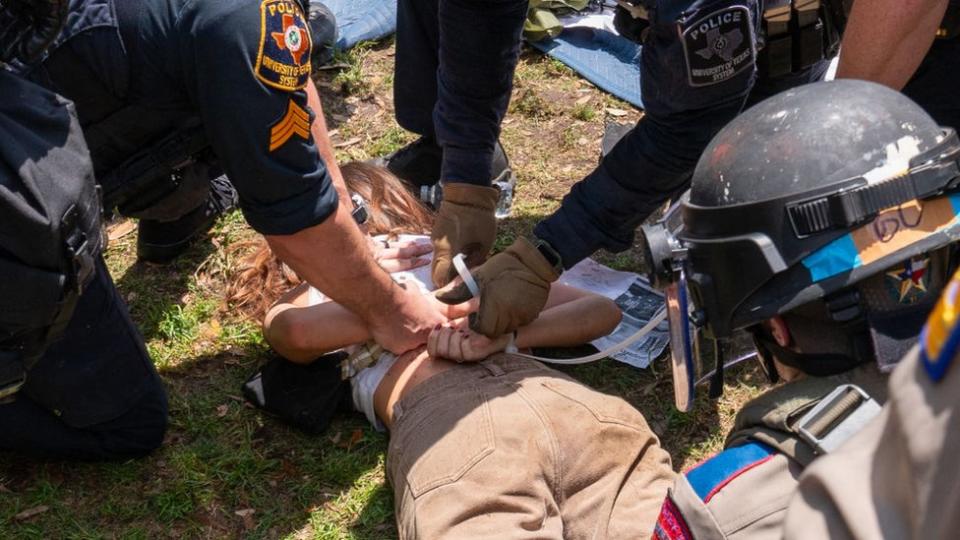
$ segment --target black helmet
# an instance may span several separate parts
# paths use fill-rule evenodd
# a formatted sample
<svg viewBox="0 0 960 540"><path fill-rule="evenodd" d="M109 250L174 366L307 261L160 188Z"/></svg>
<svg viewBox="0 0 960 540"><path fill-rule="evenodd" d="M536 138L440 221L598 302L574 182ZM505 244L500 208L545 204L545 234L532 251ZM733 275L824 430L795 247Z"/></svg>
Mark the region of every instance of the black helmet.
<svg viewBox="0 0 960 540"><path fill-rule="evenodd" d="M693 175L691 191L666 221L646 229L648 252L656 281L674 283L668 291L668 304L692 303L691 319L714 338L728 338L733 332L821 299L827 301L835 321L863 322L857 294L847 295L853 285L886 269L947 246L960 235L960 196L951 194L960 181L960 142L952 129L940 128L921 108L902 95L881 85L860 81L844 80L811 84L784 92L747 110L718 133L702 155ZM688 333L685 312L675 319L676 335ZM695 354L687 338L686 360Z"/></svg>
<svg viewBox="0 0 960 540"><path fill-rule="evenodd" d="M25 63L34 62L58 36L67 17L68 0L0 0L0 64L18 60Z"/></svg>

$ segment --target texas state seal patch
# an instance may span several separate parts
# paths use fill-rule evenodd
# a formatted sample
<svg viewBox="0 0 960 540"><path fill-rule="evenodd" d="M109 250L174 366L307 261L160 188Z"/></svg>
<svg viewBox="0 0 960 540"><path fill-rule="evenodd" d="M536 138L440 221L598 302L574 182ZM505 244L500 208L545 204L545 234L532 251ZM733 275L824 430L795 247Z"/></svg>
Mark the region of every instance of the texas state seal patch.
<svg viewBox="0 0 960 540"><path fill-rule="evenodd" d="M697 19L683 26L682 31L682 39L687 67L688 81L691 86L698 87L720 83L731 78L754 65L756 56L752 19L749 9L744 6L731 6Z"/></svg>
<svg viewBox="0 0 960 540"><path fill-rule="evenodd" d="M305 88L311 72L311 54L312 42L306 17L299 3L292 0L263 0L260 5L261 15L261 34L259 50L254 69L257 78L269 86L282 90L293 91Z"/></svg>

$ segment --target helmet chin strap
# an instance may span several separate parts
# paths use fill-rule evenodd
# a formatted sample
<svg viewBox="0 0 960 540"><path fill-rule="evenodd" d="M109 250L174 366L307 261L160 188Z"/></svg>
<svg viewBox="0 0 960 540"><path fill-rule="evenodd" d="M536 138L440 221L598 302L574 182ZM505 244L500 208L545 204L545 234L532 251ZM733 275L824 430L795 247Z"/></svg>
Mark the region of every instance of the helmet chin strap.
<svg viewBox="0 0 960 540"><path fill-rule="evenodd" d="M861 364L868 362L871 358L856 358L844 354L830 353L803 353L794 351L781 346L764 331L760 330L754 333L754 339L761 346L776 360L788 366L792 367L812 376L819 377L831 376L848 371Z"/></svg>

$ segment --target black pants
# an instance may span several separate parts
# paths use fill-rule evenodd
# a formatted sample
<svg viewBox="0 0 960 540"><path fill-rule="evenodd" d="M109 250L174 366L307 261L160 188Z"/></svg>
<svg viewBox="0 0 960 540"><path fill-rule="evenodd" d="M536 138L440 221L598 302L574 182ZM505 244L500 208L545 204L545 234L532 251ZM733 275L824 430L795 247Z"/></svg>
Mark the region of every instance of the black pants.
<svg viewBox="0 0 960 540"><path fill-rule="evenodd" d="M394 93L397 121L404 128L419 134L435 138L444 150L441 179L461 182L489 183L493 153L512 90L512 81L519 54L522 29L527 10L528 0L399 0Z"/></svg>
<svg viewBox="0 0 960 540"><path fill-rule="evenodd" d="M30 456L90 460L122 459L145 455L161 445L167 425L167 398L161 382L143 344L143 339L131 320L127 309L100 258L96 275L79 300L74 314L62 338L50 346L44 356L28 374L27 382L12 403L0 405L0 450L10 450Z"/></svg>

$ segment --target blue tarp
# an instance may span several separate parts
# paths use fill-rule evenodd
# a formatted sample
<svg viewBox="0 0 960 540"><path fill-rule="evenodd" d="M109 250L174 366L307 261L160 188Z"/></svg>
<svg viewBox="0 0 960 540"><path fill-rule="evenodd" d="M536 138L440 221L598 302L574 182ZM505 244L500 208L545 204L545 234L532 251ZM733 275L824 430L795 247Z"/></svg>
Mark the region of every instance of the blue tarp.
<svg viewBox="0 0 960 540"><path fill-rule="evenodd" d="M339 34L337 46L341 51L349 48L361 41L379 39L396 32L397 0L321 0L335 15Z"/></svg>
<svg viewBox="0 0 960 540"><path fill-rule="evenodd" d="M641 46L610 31L583 27L571 27L566 29L556 38L531 44L536 48L559 60L602 89L638 107L642 107L638 58ZM322 0L336 16L339 34L337 46L343 51L362 41L381 39L396 31L397 0Z"/></svg>
<svg viewBox="0 0 960 540"><path fill-rule="evenodd" d="M641 46L610 31L584 27L569 27L564 29L558 37L530 44L534 47L546 53L560 61L600 88L642 109L639 63Z"/></svg>

